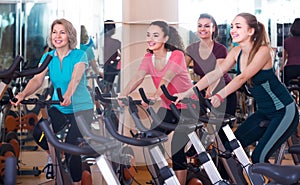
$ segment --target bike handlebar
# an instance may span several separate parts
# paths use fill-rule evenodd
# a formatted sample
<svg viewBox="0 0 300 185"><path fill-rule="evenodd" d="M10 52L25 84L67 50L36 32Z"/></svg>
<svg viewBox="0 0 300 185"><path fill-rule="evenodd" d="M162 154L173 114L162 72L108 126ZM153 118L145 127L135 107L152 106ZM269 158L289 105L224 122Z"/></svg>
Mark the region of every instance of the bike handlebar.
<svg viewBox="0 0 300 185"><path fill-rule="evenodd" d="M151 117L153 121L153 124L156 125L165 130L169 130L172 131L176 129L177 125L178 124L173 124L165 122L162 121L152 107L149 106L147 109L147 111ZM154 102L148 99L145 92L143 88L139 88L139 92L142 99L145 103L149 105L153 105L154 103Z"/></svg>
<svg viewBox="0 0 300 185"><path fill-rule="evenodd" d="M49 54L48 54L45 59L43 63L37 68L24 70L22 71L15 71L13 74L13 78L28 76L38 74L45 70L48 65L52 59L52 56Z"/></svg>
<svg viewBox="0 0 300 185"><path fill-rule="evenodd" d="M44 131L48 141L57 149L61 151L64 151L72 155L94 155L96 152L90 147L89 146L81 147L67 143L63 142L60 142L52 131L49 127L49 123L48 120L44 120L39 123L39 127Z"/></svg>
<svg viewBox="0 0 300 185"><path fill-rule="evenodd" d="M209 99L203 97L199 89L195 86L193 89L197 97L198 97L200 109L204 109L208 108L216 118L210 118L206 116L198 114L192 110L194 110L194 109L191 104L190 99L192 98L182 98L181 102L186 104L191 113L193 118L198 118L199 121L206 122L210 121L210 123L218 123L220 122L219 118L224 118L222 122L223 122L224 125L235 121L236 119L235 117L228 114L223 113L215 109L211 104L209 100ZM181 119L182 120L183 118L180 113L175 104L171 102L170 107L171 109L177 119ZM163 92L168 99L172 101L176 101L178 97L170 95L165 85L162 85L161 88ZM191 119L186 118L183 119L189 121Z"/></svg>
<svg viewBox="0 0 300 185"><path fill-rule="evenodd" d="M169 91L168 91L166 86L165 85L161 85L161 89L166 97L170 100L174 102L175 101L176 101L178 97L170 95Z"/></svg>
<svg viewBox="0 0 300 185"><path fill-rule="evenodd" d="M105 94L101 93L98 87L95 87L96 99L100 100L101 102L111 104L113 103L118 104L118 100L122 101L124 103L122 104L128 105L129 103L128 99L126 98L119 98L115 96L113 96L110 94ZM141 105L141 100L131 100L134 101L134 104L139 105Z"/></svg>
<svg viewBox="0 0 300 185"><path fill-rule="evenodd" d="M167 141L168 137L167 135L161 132L153 130L149 130L145 132L142 132L138 135L142 136L138 138L134 137L129 137L119 134L113 126L111 119L109 117L105 117L104 120L104 121L106 128L111 135L118 140L125 143L136 146L149 146L163 142Z"/></svg>
<svg viewBox="0 0 300 185"><path fill-rule="evenodd" d="M3 79L7 78L11 78L13 73L15 72L20 63L23 59L23 57L19 56L17 56L14 60L11 66L6 70L0 72L0 78Z"/></svg>
<svg viewBox="0 0 300 185"><path fill-rule="evenodd" d="M209 100L209 99L203 97L203 96L198 88L198 87L194 86L196 87L193 87L193 89L200 102L201 103L210 110L213 115L217 118L224 118L223 124L224 123L234 122L236 119L237 118L233 116L225 113L221 112L214 108Z"/></svg>
<svg viewBox="0 0 300 185"><path fill-rule="evenodd" d="M77 122L81 124L78 124L78 127L81 131L83 136L87 136L90 139L97 142L98 143L103 143L101 144L109 143L113 141L115 144L116 142L115 140L109 139L105 137L97 135L91 132L87 122L86 121L83 117L82 115L77 115L76 118Z"/></svg>
<svg viewBox="0 0 300 185"><path fill-rule="evenodd" d="M154 103L155 102L147 98L146 94L143 88L139 88L139 92L142 99L145 103L149 105L153 105Z"/></svg>
<svg viewBox="0 0 300 185"><path fill-rule="evenodd" d="M108 104L113 103L111 102L115 100L114 99L113 100L110 94L105 94L105 95L101 93L99 88L97 87L95 87L96 99L97 99L104 103L110 103Z"/></svg>
<svg viewBox="0 0 300 185"><path fill-rule="evenodd" d="M167 98L171 101L173 101L173 102L177 100L178 97L176 96L171 95L168 90L166 86L165 85L161 85L161 89L166 97ZM175 116L178 120L181 119L182 119L181 113L180 112L174 103L171 103L169 107L170 107ZM189 103L188 99L186 98L185 98L181 100L182 103L187 104ZM195 116L198 117L198 116L199 115Z"/></svg>
<svg viewBox="0 0 300 185"><path fill-rule="evenodd" d="M90 155L101 154L107 151L115 148L119 146L119 145L120 144L115 141L111 140L105 140L93 148L92 148L88 145L79 146L63 142L60 142L50 128L50 124L48 120L44 120L39 123L39 127L43 130L46 136L48 141L57 149L65 152L72 155ZM81 125L84 124L79 121L79 125Z"/></svg>
<svg viewBox="0 0 300 185"><path fill-rule="evenodd" d="M64 101L61 90L61 88L56 88L59 100L42 100L35 98L25 99L20 102L23 104L59 104ZM13 97L13 94L11 89L9 87L8 92L9 96L12 102L17 102L18 100L18 99Z"/></svg>
<svg viewBox="0 0 300 185"><path fill-rule="evenodd" d="M33 75L37 74L41 72L47 67L50 62L52 58L52 56L48 54L45 60L42 64L42 65L37 68L24 70L22 71L17 71L17 69L20 63L23 59L23 57L19 56L16 57L13 62L11 66L7 70L3 71L0 72L0 79L9 79L21 77Z"/></svg>
<svg viewBox="0 0 300 185"><path fill-rule="evenodd" d="M141 100L134 100L129 96L128 98L110 99L104 98L101 94L100 90L97 87L95 90L96 94L99 98L100 102L102 100L107 103L112 103L114 100L117 105L117 100L121 100L124 104L129 106L131 114L137 126L141 131L139 134L140 137L129 137L122 135L117 132L116 128L113 127L113 121L109 118L111 117L104 117L104 123L106 128L111 135L116 139L120 141L131 145L140 146L148 146L160 143L165 141L169 138L168 137L167 135L161 132L150 130L144 129L146 128L142 126L141 120L139 119L138 112L136 105L140 105L141 104Z"/></svg>
<svg viewBox="0 0 300 185"><path fill-rule="evenodd" d="M40 128L44 131L47 138L52 145L59 150L64 151L67 153L74 155L93 155L97 153L97 152L101 154L110 149L116 148L116 147L120 145L114 141L110 140L106 138L99 138L94 137L91 135L89 135L92 139L102 144L96 147L95 146L95 150L90 147L91 146L86 146L82 147L74 145L68 143L60 142L52 131L49 126L50 124L48 120L44 118L39 124ZM23 104L41 104L45 105L52 104L61 104L59 103L63 101L62 93L60 88L57 88L57 95L58 93L59 100L40 100L36 98L27 99L20 102ZM78 119L78 127L82 129L86 135L87 132L88 134L87 128L87 124L84 119Z"/></svg>

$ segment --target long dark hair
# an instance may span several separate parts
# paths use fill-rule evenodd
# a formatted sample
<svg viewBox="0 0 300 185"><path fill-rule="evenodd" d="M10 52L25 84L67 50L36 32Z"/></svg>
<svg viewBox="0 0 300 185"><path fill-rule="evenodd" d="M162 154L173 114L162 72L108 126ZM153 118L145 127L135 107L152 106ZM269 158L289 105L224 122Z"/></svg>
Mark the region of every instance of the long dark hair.
<svg viewBox="0 0 300 185"><path fill-rule="evenodd" d="M250 28L254 28L254 33L251 38L251 41L255 42L250 52L250 54L248 60L248 65L252 61L260 46L269 46L270 48L270 43L269 38L266 31L264 26L261 22L257 21L256 17L253 15L249 13L241 13L236 16L238 16L243 17L246 21L248 25Z"/></svg>
<svg viewBox="0 0 300 185"><path fill-rule="evenodd" d="M111 36L115 34L116 25L115 24L113 20L107 20L105 21L104 22L104 34L107 36Z"/></svg>
<svg viewBox="0 0 300 185"><path fill-rule="evenodd" d="M290 29L290 31L293 36L300 36L300 18L296 18L293 23Z"/></svg>
<svg viewBox="0 0 300 185"><path fill-rule="evenodd" d="M257 21L256 17L253 15L249 13L241 13L236 16L236 17L238 16L243 17L250 28L254 28L254 33L251 37L251 41L255 42L254 43L249 55L248 62L247 60L247 65L249 65L252 61L255 55L261 46L267 46L270 48L270 52L274 51L272 50L271 50L269 38L266 31L264 26L261 22ZM248 82L248 85L252 85L252 81L251 78Z"/></svg>
<svg viewBox="0 0 300 185"><path fill-rule="evenodd" d="M177 30L177 29L172 26L169 26L166 22L162 21L155 21L151 23L150 26L153 25L159 26L162 30L164 34L164 37L169 36L169 38L167 42L166 42L164 47L168 50L170 51L179 50L183 52L184 52L184 45L182 41L182 39ZM152 53L154 51L149 50L148 51Z"/></svg>
<svg viewBox="0 0 300 185"><path fill-rule="evenodd" d="M198 19L198 20L201 19L205 19L203 18L210 19L212 23L215 28L215 30L212 34L212 38L213 40L217 38L219 33L218 30L218 26L214 18L214 17L209 14L206 13L200 14L199 18Z"/></svg>

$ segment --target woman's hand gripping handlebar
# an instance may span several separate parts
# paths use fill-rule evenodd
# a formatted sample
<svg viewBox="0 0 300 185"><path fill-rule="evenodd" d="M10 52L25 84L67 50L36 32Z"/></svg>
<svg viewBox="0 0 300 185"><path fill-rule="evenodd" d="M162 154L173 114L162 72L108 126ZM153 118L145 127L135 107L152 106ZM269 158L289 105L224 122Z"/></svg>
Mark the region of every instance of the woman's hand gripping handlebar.
<svg viewBox="0 0 300 185"><path fill-rule="evenodd" d="M57 104L61 104L64 100L62 93L60 88L57 88L57 92L59 100L43 100L35 98L26 99L25 101L24 96L22 96L22 93L17 94L14 98L11 90L8 91L11 100L10 101L12 105L17 106L21 103L22 104L40 104L43 108L46 105Z"/></svg>
<svg viewBox="0 0 300 185"><path fill-rule="evenodd" d="M161 89L166 97L167 98L173 102L176 102L170 104L170 107L173 112L178 119L180 118L180 113L177 108L176 105L176 104L180 102L181 103L185 104L189 110L189 111L191 115L194 119L198 119L199 117L199 102L196 101L191 98L185 98L179 99L179 97L171 95L168 90L166 86L162 84Z"/></svg>
<svg viewBox="0 0 300 185"><path fill-rule="evenodd" d="M96 153L90 146L81 147L62 142L60 142L50 128L50 124L48 120L49 119L43 119L38 125L43 131L41 138L45 135L47 139L53 146L59 150L64 151L70 154L75 155L92 155ZM63 100L63 99L60 87L59 89L58 87L57 92L58 96L60 100L43 100L36 98L34 98L19 100L15 97L12 97L12 93L13 92L9 91L9 95L12 103L17 102L23 104L31 104L35 105L37 104L41 105L41 107L45 108L46 106L54 104L60 104ZM45 118L47 117L42 116ZM43 111L42 114L44 114Z"/></svg>
<svg viewBox="0 0 300 185"><path fill-rule="evenodd" d="M227 124L235 122L236 118L236 117L233 116L219 111L213 107L209 99L205 98L204 98L199 89L195 86L193 89L195 93L198 98L201 105L202 106L203 106L205 110L210 111L217 119L220 118L224 118L223 123L223 124Z"/></svg>
<svg viewBox="0 0 300 185"><path fill-rule="evenodd" d="M209 99L203 97L201 93L197 87L194 87L193 90L196 95L199 99L197 103L193 98L184 98L179 102L186 104L190 114L192 118L205 123L210 123L214 124L215 123L219 123L221 119L223 124L233 123L236 119L235 117L221 112L215 109L211 104ZM174 103L173 102L170 106L170 107L174 114L178 119L180 118L186 120L186 122L189 122L190 118L191 117L187 118L180 117L180 113ZM170 100L174 100L177 101L176 96L174 96L170 95L166 87L163 85L161 88L166 97L170 99ZM214 117L208 116L209 111L210 112L212 113Z"/></svg>

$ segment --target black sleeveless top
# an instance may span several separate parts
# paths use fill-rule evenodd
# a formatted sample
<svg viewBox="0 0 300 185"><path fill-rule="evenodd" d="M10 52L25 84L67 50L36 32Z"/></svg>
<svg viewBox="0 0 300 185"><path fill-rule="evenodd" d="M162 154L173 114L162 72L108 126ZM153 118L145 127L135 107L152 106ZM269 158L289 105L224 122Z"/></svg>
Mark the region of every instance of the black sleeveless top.
<svg viewBox="0 0 300 185"><path fill-rule="evenodd" d="M265 113L271 113L285 107L293 102L293 99L290 94L286 88L279 80L275 73L274 68L269 68L271 69L261 70L256 74L252 77L252 84L251 86L247 85L249 91L254 98L256 102L257 106L257 110L258 110ZM237 67L237 75L241 73L240 66L240 59L242 51L239 54L236 67Z"/></svg>

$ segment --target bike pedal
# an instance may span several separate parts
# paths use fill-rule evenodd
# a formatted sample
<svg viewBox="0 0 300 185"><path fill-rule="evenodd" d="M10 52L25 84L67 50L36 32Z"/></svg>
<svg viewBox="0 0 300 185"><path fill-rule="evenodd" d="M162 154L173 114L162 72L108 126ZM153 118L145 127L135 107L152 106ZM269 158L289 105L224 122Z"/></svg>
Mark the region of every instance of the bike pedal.
<svg viewBox="0 0 300 185"><path fill-rule="evenodd" d="M225 151L224 153L220 154L218 154L218 156L223 158L228 159L232 157L232 155L230 151Z"/></svg>
<svg viewBox="0 0 300 185"><path fill-rule="evenodd" d="M53 164L52 163L48 163L43 169L42 171L46 174L45 175L46 179L54 179L55 175L54 176L54 171Z"/></svg>

